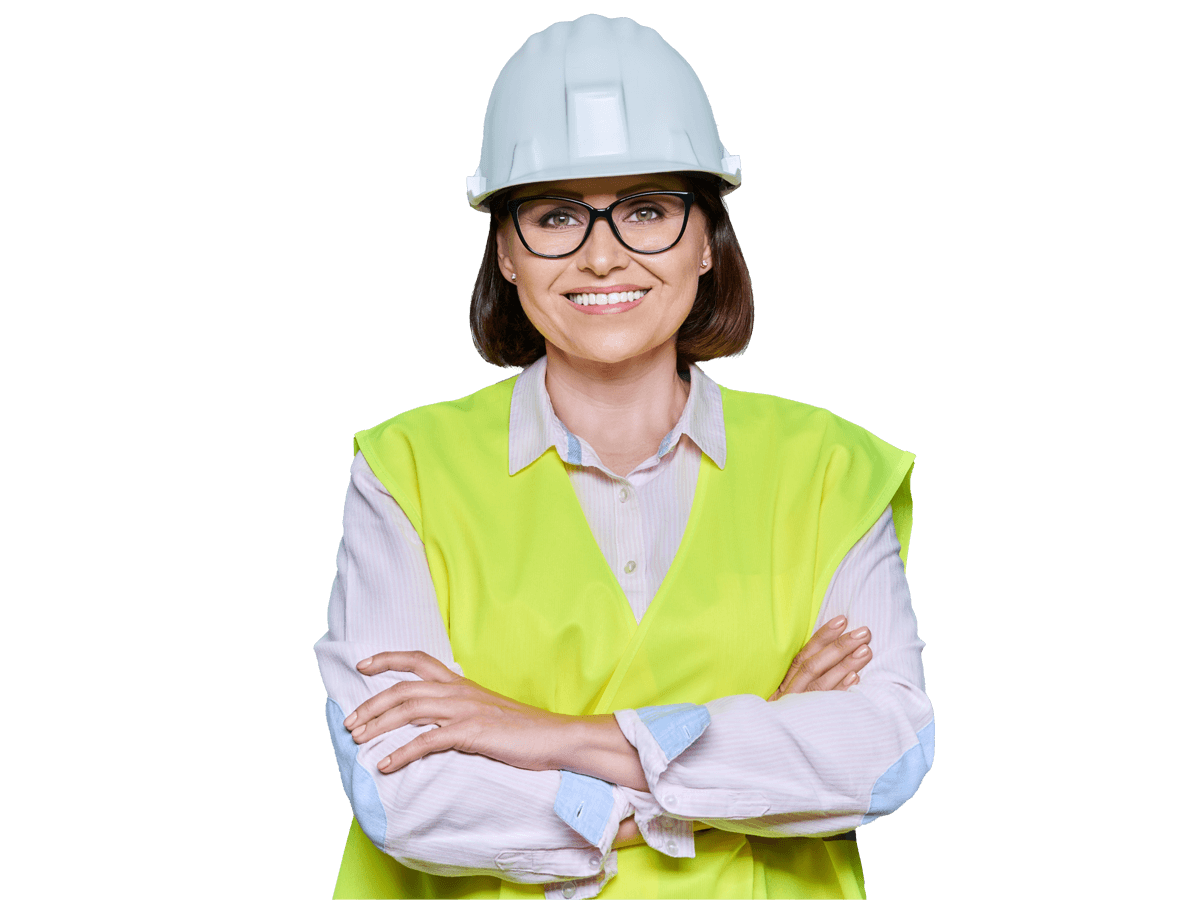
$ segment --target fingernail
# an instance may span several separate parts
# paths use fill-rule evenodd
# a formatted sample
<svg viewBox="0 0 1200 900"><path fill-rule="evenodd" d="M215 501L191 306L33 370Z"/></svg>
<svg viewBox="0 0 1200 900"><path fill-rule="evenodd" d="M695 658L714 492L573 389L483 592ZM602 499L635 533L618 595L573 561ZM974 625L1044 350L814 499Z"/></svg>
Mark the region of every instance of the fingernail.
<svg viewBox="0 0 1200 900"><path fill-rule="evenodd" d="M372 661L373 657L369 657L357 663L357 667L361 669L370 665Z"/></svg>
<svg viewBox="0 0 1200 900"><path fill-rule="evenodd" d="M869 629L865 626L856 630L851 633L851 637L856 639L860 639L866 637L869 633Z"/></svg>
<svg viewBox="0 0 1200 900"><path fill-rule="evenodd" d="M846 678L845 682L848 686L856 683L859 681L859 677L856 673L852 673Z"/></svg>
<svg viewBox="0 0 1200 900"><path fill-rule="evenodd" d="M355 738L359 737L361 734L365 732L365 724L360 725L352 731L352 736Z"/></svg>
<svg viewBox="0 0 1200 900"><path fill-rule="evenodd" d="M852 656L856 658L861 658L867 655L870 651L868 646L865 645L860 647L853 652Z"/></svg>
<svg viewBox="0 0 1200 900"><path fill-rule="evenodd" d="M378 768L381 770L385 769L390 763L390 756L386 757L378 763Z"/></svg>
<svg viewBox="0 0 1200 900"><path fill-rule="evenodd" d="M847 622L846 618L843 616L838 616L829 623L831 627L839 629L844 628Z"/></svg>
<svg viewBox="0 0 1200 900"><path fill-rule="evenodd" d="M346 718L343 724L348 729L352 727L357 718L357 712L353 712L350 716Z"/></svg>

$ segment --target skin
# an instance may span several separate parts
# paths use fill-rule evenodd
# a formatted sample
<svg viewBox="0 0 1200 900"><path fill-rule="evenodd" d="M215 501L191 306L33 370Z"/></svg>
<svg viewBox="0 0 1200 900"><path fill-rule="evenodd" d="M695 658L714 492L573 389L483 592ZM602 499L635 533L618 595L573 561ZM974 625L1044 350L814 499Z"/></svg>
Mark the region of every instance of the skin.
<svg viewBox="0 0 1200 900"><path fill-rule="evenodd" d="M662 254L636 254L619 243L606 221L598 221L583 246L569 257L544 259L525 250L510 219L498 232L499 264L504 278L517 286L522 308L547 342L546 384L555 412L572 432L586 440L611 471L623 477L655 453L662 438L677 422L687 401L688 385L677 376L675 338L694 301L699 281L712 267L712 253L705 216L694 206L681 242ZM457 675L433 657L417 650L377 654L357 664L362 673L411 672L422 680L396 683L359 706L343 723L358 744L405 725L438 724L379 762L380 772L391 773L428 754L450 750L480 754L517 767L535 770L569 770L644 791L648 789L637 753L622 734L614 716L566 716L522 704ZM847 620L840 616L818 630L800 650L769 701L805 691L850 689L871 658L867 628L846 632ZM531 185L516 196L551 194L579 198L595 208L604 208L623 196L645 190L687 190L685 182L669 174L587 179ZM566 297L570 294L613 286L649 288L640 302L588 315ZM614 847L641 840L632 817L621 824Z"/></svg>
<svg viewBox="0 0 1200 900"><path fill-rule="evenodd" d="M624 476L654 453L663 436L676 424L687 400L687 386L676 373L675 336L693 304L699 282L711 266L712 254L704 215L694 206L684 236L669 252L637 255L620 244L606 222L597 222L584 246L568 258L546 259L527 252L509 219L497 235L501 273L517 286L522 307L547 344L546 386L556 413L572 432L586 439L612 472ZM579 197L594 207L604 208L622 196L646 190L685 190L688 186L676 176L644 176L586 179L532 185L515 195L554 194ZM589 315L568 300L565 294L620 284L651 289L635 308L613 314Z"/></svg>
<svg viewBox="0 0 1200 900"><path fill-rule="evenodd" d="M396 683L359 706L344 722L357 744L408 724L440 726L418 736L379 763L380 772L391 773L430 753L453 750L484 755L520 768L574 771L644 791L648 790L635 748L626 741L613 716L566 716L514 701L450 671L444 664L420 650L381 653L360 662L357 669L368 676L390 671L414 673L423 680ZM847 690L859 681L858 673L871 659L869 630L864 627L846 633L846 617L839 616L818 630L800 651L769 701L804 691ZM642 841L632 817L621 823L613 846L627 846Z"/></svg>

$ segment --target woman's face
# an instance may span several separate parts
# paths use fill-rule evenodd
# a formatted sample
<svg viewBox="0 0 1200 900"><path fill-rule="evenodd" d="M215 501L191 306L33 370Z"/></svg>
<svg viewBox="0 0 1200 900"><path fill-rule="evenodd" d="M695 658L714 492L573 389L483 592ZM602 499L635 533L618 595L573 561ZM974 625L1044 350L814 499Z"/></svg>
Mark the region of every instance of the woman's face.
<svg viewBox="0 0 1200 900"><path fill-rule="evenodd" d="M598 219L584 244L570 256L554 259L539 257L525 248L510 216L497 234L502 277L516 285L523 310L550 346L572 361L618 365L656 351L673 354L676 333L692 308L700 276L711 268L711 249L707 233L708 223L699 208L693 204L683 236L675 246L663 253L645 254L630 251L617 240L608 222ZM549 182L524 187L514 195L516 199L546 194L578 199L600 210L627 195L649 191L681 191L689 189L682 179L668 175L639 175ZM634 292L628 301L608 304L586 303L583 295Z"/></svg>

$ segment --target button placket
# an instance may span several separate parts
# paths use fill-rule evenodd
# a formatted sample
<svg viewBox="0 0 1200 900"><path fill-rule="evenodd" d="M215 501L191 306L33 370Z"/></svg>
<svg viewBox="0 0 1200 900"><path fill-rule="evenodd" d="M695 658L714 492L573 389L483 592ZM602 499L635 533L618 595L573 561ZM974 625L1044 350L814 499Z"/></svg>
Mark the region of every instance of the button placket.
<svg viewBox="0 0 1200 900"><path fill-rule="evenodd" d="M630 576L636 572L639 564L638 560L644 549L641 540L641 525L636 492L630 483L626 482L621 484L617 492L618 506L617 510L618 528L618 564L625 575Z"/></svg>

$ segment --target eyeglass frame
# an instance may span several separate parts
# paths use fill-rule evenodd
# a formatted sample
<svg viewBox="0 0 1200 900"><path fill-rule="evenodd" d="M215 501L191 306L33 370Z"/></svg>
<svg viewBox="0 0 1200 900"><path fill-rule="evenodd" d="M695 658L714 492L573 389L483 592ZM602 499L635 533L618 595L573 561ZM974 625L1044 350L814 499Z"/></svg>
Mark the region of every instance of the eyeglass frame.
<svg viewBox="0 0 1200 900"><path fill-rule="evenodd" d="M558 259L569 257L580 250L589 238L596 220L601 218L607 221L613 234L621 245L632 252L644 255L652 255L666 252L678 244L686 231L691 209L695 201L695 194L691 191L652 190L640 192L619 198L607 207L598 209L579 199L552 195L538 195L509 200L506 205L519 238L529 252L541 258ZM679 234L673 242L666 247L651 251L639 250L629 245L622 237L612 217L612 210L618 205L637 198L656 195L667 195L684 199L684 218ZM531 248L522 232L517 215L517 210L521 204L538 200L555 200L581 205L589 210L589 220L583 236L578 246L568 253L550 255L539 253Z"/></svg>

